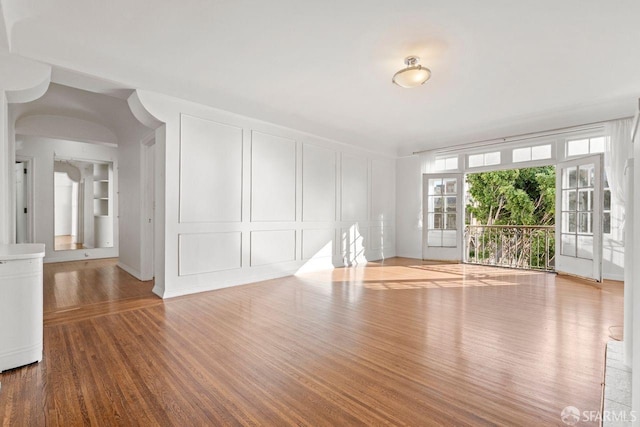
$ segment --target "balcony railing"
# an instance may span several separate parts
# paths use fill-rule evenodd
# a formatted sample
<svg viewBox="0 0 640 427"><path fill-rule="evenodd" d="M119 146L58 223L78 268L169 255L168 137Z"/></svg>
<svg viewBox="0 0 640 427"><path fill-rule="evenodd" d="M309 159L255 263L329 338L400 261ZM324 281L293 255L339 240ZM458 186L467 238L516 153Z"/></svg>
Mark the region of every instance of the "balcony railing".
<svg viewBox="0 0 640 427"><path fill-rule="evenodd" d="M554 271L555 265L555 226L507 226L495 225L489 226L476 225L465 227L466 262L476 264L499 266L513 268L549 271Z"/></svg>

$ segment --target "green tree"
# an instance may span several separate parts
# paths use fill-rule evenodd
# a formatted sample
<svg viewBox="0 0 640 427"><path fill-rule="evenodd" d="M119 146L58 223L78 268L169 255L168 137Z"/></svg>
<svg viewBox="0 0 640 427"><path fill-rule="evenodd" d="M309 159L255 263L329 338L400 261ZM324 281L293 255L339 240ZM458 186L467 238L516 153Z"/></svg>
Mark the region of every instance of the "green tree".
<svg viewBox="0 0 640 427"><path fill-rule="evenodd" d="M470 198L466 211L482 225L498 225L507 227L473 227L468 238L469 257L483 263L512 266L523 268L545 269L549 265L553 265L555 240L545 229L537 228L508 227L509 226L550 226L554 224L555 210L555 167L550 166L470 174L466 176Z"/></svg>
<svg viewBox="0 0 640 427"><path fill-rule="evenodd" d="M555 214L555 168L551 166L486 172L467 175L468 190L471 197L466 210L480 223L486 225L553 225Z"/></svg>

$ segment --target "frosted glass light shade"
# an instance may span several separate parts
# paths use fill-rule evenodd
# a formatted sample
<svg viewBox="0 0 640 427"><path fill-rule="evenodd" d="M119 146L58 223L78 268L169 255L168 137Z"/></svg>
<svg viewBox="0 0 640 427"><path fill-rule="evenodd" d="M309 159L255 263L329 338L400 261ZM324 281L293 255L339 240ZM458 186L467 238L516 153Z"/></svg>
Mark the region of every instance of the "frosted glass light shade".
<svg viewBox="0 0 640 427"><path fill-rule="evenodd" d="M427 68L417 64L419 58L415 57L408 57L404 60L407 67L394 74L392 81L399 86L406 88L413 88L421 85L428 81L431 75L431 71Z"/></svg>

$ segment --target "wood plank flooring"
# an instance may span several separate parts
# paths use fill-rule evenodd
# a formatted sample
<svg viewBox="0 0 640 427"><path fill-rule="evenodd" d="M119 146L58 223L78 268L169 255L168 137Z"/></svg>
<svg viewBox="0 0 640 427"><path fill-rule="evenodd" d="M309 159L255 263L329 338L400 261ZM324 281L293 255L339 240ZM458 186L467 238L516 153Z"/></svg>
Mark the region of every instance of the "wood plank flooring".
<svg viewBox="0 0 640 427"><path fill-rule="evenodd" d="M132 309L137 309L148 305L161 304L162 300L152 293L153 281L141 282L123 270L116 266L117 259L103 259L101 260L79 261L45 264L44 269L44 321L47 326Z"/></svg>
<svg viewBox="0 0 640 427"><path fill-rule="evenodd" d="M106 290L117 273L113 261L85 262L72 265L46 266L45 356L43 362L0 374L0 419L3 425L302 425L325 426L354 425L561 425L560 412L568 404L583 410L599 410L605 345L612 326L622 325L622 285L616 282L595 286L551 274L466 265L431 265L415 260L396 258L362 267L306 274L162 301L150 294L151 284L131 281L119 290ZM91 296L88 287L99 281L104 289Z"/></svg>
<svg viewBox="0 0 640 427"><path fill-rule="evenodd" d="M54 247L56 251L61 250L77 250L85 248L82 243L76 243L74 236L68 235L59 235L54 237Z"/></svg>

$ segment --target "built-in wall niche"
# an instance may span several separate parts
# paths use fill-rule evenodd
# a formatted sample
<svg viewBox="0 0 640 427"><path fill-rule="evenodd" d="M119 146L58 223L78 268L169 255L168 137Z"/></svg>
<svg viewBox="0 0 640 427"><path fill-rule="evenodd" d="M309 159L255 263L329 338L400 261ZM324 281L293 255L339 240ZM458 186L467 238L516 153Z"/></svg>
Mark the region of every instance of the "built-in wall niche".
<svg viewBox="0 0 640 427"><path fill-rule="evenodd" d="M54 161L54 247L55 251L78 250L113 247L114 234L113 229L113 163L88 160L65 159L56 157Z"/></svg>

